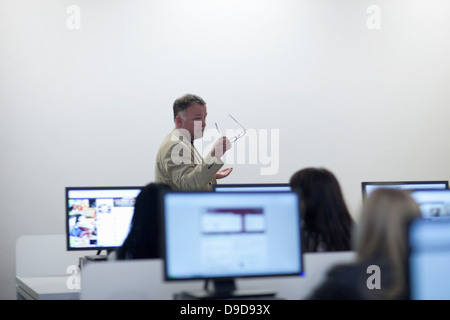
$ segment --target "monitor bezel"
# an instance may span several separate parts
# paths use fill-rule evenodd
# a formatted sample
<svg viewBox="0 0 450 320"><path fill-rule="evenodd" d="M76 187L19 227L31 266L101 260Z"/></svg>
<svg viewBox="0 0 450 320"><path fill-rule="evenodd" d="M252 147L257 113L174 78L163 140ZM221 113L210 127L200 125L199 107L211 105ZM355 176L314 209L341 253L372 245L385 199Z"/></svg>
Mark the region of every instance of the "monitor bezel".
<svg viewBox="0 0 450 320"><path fill-rule="evenodd" d="M107 186L103 187L97 186L92 187L88 186L83 187L78 186L76 187L65 187L65 222L66 244L66 251L92 251L113 250L118 248L121 246L104 246L84 247L76 248L70 247L70 239L69 220L70 216L69 215L69 191L86 190L133 190L137 189L142 191L143 186Z"/></svg>
<svg viewBox="0 0 450 320"><path fill-rule="evenodd" d="M166 230L165 207L165 196L172 194L203 194L209 196L211 196L219 194L225 196L229 196L235 194L266 194L269 192L224 192L214 193L206 191L169 191L161 194L160 199L161 206L159 207L160 211L160 217L161 230L160 234L161 238L160 242L162 251L163 265L163 275L164 281L171 282L197 280L220 280L246 278L258 278L296 276L301 276L304 271L301 228L299 230L299 248L300 252L299 256L300 270L297 272L291 272L283 274L270 274L248 275L238 275L216 276L210 277L202 276L196 277L174 278L168 276L168 268L166 246ZM300 211L300 197L298 193L293 191L281 191L279 192L271 192L275 194L293 194L297 200L298 216L298 222L300 228L301 222Z"/></svg>
<svg viewBox="0 0 450 320"><path fill-rule="evenodd" d="M409 180L406 180L402 181L367 181L361 182L362 194L363 201L367 200L366 186L369 185L379 186L400 185L406 185L415 184L419 185L430 184L445 184L446 188L435 188L437 189L446 190L444 189L449 189L449 181L447 180L413 180L407 181ZM408 190L412 190L423 189L419 187L420 188L410 189L406 189ZM432 189L433 191L433 188L429 188L427 189Z"/></svg>
<svg viewBox="0 0 450 320"><path fill-rule="evenodd" d="M291 187L289 183L245 183L241 184L237 183L234 183L230 184L213 184L212 187L212 191L217 193L216 188L223 188L221 187L229 188L244 187L242 188L250 187L248 188L259 187ZM291 192L292 190L288 191L285 190L281 191L244 191L247 192ZM240 191L234 191L237 192L242 192Z"/></svg>

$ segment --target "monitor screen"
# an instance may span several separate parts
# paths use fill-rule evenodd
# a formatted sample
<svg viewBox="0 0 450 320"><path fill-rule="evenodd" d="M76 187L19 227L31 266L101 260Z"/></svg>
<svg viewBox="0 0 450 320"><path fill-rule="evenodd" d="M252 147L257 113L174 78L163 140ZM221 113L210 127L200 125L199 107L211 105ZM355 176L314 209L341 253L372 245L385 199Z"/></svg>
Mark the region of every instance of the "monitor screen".
<svg viewBox="0 0 450 320"><path fill-rule="evenodd" d="M448 181L442 180L440 181L390 181L368 182L362 182L362 188L363 200L367 199L372 191L378 188L386 188L409 189L448 189Z"/></svg>
<svg viewBox="0 0 450 320"><path fill-rule="evenodd" d="M142 188L140 187L66 187L66 222L67 250L94 250L113 249L121 246L128 234L131 220L134 212L134 208L135 200Z"/></svg>
<svg viewBox="0 0 450 320"><path fill-rule="evenodd" d="M282 192L291 191L291 188L289 184L283 184L278 184L219 184L213 185L213 191L218 192Z"/></svg>
<svg viewBox="0 0 450 320"><path fill-rule="evenodd" d="M415 200L419 205L423 218L435 219L444 218L450 218L450 189L425 189L421 190L412 190L410 194Z"/></svg>
<svg viewBox="0 0 450 320"><path fill-rule="evenodd" d="M450 265L450 220L441 220L419 219L410 224L408 237L409 247L408 275L409 279L409 292L411 300L450 300L450 288L447 283L450 283L450 274L448 269Z"/></svg>
<svg viewBox="0 0 450 320"><path fill-rule="evenodd" d="M165 262L164 271L166 280L213 279L217 291L221 291L220 286L221 279L227 281L239 277L298 275L302 272L302 260L300 238L300 217L298 196L295 192L254 193L247 192L239 193L220 192L176 193L164 194L163 206L164 216L164 244Z"/></svg>

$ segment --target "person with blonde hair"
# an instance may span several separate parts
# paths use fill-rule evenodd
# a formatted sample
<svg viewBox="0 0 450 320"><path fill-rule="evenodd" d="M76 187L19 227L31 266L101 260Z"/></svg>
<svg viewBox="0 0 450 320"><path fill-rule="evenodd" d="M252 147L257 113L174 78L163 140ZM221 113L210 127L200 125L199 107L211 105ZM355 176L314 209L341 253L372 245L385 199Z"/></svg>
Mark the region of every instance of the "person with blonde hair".
<svg viewBox="0 0 450 320"><path fill-rule="evenodd" d="M381 188L372 192L363 206L359 225L353 234L354 244L357 256L356 261L350 264L334 266L329 272L325 280L310 294L309 299L350 299L354 300L369 299L408 299L407 284L408 280L406 271L408 255L407 230L409 222L421 216L419 206L407 191L396 189L385 189Z"/></svg>

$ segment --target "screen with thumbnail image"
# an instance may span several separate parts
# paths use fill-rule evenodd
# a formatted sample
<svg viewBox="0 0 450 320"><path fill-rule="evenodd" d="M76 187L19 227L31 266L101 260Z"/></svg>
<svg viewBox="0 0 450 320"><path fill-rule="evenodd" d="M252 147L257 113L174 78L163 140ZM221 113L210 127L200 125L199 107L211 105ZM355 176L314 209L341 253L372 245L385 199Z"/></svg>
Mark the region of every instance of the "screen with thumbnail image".
<svg viewBox="0 0 450 320"><path fill-rule="evenodd" d="M141 191L141 187L66 187L66 218L67 250L92 250L113 249L121 246L128 234L134 211L134 205L137 197Z"/></svg>
<svg viewBox="0 0 450 320"><path fill-rule="evenodd" d="M366 182L362 182L362 188L363 200L367 199L371 192L372 192L376 189L381 188L390 188L411 190L414 189L448 189L448 180L438 180L434 181L388 181Z"/></svg>
<svg viewBox="0 0 450 320"><path fill-rule="evenodd" d="M434 219L450 219L450 189L424 189L422 190L412 190L410 194L418 204L423 218Z"/></svg>
<svg viewBox="0 0 450 320"><path fill-rule="evenodd" d="M198 279L298 274L302 272L300 237L300 223L298 195L292 192L280 193L169 193L164 196L165 274L167 280Z"/></svg>

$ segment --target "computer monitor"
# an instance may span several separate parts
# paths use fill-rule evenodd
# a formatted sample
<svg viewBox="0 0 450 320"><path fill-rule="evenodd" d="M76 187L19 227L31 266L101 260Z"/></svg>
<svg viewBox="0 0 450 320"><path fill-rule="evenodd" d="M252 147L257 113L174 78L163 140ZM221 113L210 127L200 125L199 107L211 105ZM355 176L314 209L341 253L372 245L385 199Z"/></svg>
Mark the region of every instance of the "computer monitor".
<svg viewBox="0 0 450 320"><path fill-rule="evenodd" d="M362 188L363 200L366 200L370 193L374 190L380 188L385 188L408 189L448 189L448 181L442 180L437 181L389 181L367 182L362 182Z"/></svg>
<svg viewBox="0 0 450 320"><path fill-rule="evenodd" d="M434 219L450 219L450 189L420 189L418 190L411 190L410 194L418 204L420 208L423 218Z"/></svg>
<svg viewBox="0 0 450 320"><path fill-rule="evenodd" d="M196 292L185 292L188 298L200 299L234 297L274 296L274 292L267 291L255 292L240 291L236 287L235 278L252 277L299 275L302 271L302 256L301 251L299 199L297 193L291 192L258 193L248 192L237 193L233 192L168 192L163 197L163 215L164 273L166 281L202 279L213 282L214 290L200 290Z"/></svg>
<svg viewBox="0 0 450 320"><path fill-rule="evenodd" d="M141 191L143 187L66 187L66 228L67 250L111 250L121 246L128 234L132 217L134 212L134 206L136 198Z"/></svg>
<svg viewBox="0 0 450 320"><path fill-rule="evenodd" d="M450 282L450 273L448 269L450 265L450 220L441 220L417 219L410 224L408 233L409 253L407 268L409 283L409 291L410 299L415 300L450 300L450 288L448 285Z"/></svg>
<svg viewBox="0 0 450 320"><path fill-rule="evenodd" d="M218 192L284 192L291 191L291 188L289 184L281 183L275 183L271 184L217 184L213 185L213 191Z"/></svg>

